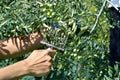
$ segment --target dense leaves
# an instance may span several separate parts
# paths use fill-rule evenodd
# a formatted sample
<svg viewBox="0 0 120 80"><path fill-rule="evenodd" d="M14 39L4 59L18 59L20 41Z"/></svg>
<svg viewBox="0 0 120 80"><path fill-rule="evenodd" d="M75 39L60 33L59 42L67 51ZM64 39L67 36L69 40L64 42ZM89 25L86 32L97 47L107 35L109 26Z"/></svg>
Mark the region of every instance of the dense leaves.
<svg viewBox="0 0 120 80"><path fill-rule="evenodd" d="M109 27L110 29L109 21L107 17L109 16L109 11L107 5L106 3L106 5L103 12L99 19L97 26L93 32L91 34L90 32L94 25L98 14L101 8L104 1L105 0L1 0L0 3L0 39L4 39L10 37L18 36L34 32L38 30L42 31L42 26L45 24L53 27L57 27L60 29L65 28L64 31L66 31L69 35L67 43L65 48L65 52L64 53L58 52L54 60L54 65L51 72L48 76L43 77L43 80L103 80L111 80L114 78L119 79L118 74L119 74L117 66L115 68L116 75L111 75L113 74L113 70L109 67ZM25 58L26 54L25 56L19 58L7 60L1 60L1 64L0 62L1 67L2 67L15 62L24 58ZM32 77L25 77L24 80L26 80L30 78L34 80L34 78Z"/></svg>

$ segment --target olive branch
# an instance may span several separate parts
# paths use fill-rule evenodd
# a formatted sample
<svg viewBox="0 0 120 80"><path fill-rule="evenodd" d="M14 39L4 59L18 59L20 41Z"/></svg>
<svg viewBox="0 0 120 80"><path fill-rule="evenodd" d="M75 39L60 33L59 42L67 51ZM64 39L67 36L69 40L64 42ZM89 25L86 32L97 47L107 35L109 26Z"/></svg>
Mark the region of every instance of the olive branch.
<svg viewBox="0 0 120 80"><path fill-rule="evenodd" d="M96 20L94 25L93 26L91 31L89 32L92 33L94 31L98 24L100 18L103 12L107 2L113 6L119 13L120 11L113 3L112 4L109 0L105 0L103 3L103 4L98 14L96 14Z"/></svg>

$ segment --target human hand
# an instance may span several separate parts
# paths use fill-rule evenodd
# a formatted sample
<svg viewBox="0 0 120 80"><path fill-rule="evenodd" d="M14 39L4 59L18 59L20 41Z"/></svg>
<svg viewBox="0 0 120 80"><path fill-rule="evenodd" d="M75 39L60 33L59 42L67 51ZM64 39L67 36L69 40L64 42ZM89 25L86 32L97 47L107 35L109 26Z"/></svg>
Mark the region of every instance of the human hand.
<svg viewBox="0 0 120 80"><path fill-rule="evenodd" d="M50 70L52 63L52 58L54 55L56 51L49 48L45 50L34 50L30 56L24 61L26 61L26 65L25 65L27 69L28 75L30 75L38 77L48 74L50 71Z"/></svg>

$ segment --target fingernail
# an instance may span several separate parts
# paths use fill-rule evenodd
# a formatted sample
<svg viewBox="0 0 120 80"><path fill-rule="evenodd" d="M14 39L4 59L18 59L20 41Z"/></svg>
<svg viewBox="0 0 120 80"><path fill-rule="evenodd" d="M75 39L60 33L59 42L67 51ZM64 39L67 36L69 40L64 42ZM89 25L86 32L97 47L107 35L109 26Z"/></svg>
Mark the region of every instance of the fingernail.
<svg viewBox="0 0 120 80"><path fill-rule="evenodd" d="M51 48L47 48L47 50L53 50Z"/></svg>
<svg viewBox="0 0 120 80"><path fill-rule="evenodd" d="M56 50L51 48L47 48L47 50L51 50L55 52L56 52Z"/></svg>

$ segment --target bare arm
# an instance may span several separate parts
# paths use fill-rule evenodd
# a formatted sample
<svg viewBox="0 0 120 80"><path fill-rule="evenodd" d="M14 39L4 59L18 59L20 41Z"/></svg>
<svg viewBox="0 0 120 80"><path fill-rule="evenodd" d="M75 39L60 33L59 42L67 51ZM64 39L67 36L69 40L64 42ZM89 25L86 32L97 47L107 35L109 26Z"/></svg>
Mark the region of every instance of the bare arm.
<svg viewBox="0 0 120 80"><path fill-rule="evenodd" d="M27 75L42 76L48 74L50 72L51 62L52 58L50 57L54 55L55 51L50 49L44 50L33 50L40 47L40 40L44 39L42 38L44 37L40 34L38 33L34 33L32 34L31 34L19 37L14 38L10 38L6 40L0 42L0 57L1 59L13 57L19 56L31 51L33 51L31 55L26 59L18 62L14 64L8 66L0 69L0 80L17 80L17 78L19 78L23 76Z"/></svg>
<svg viewBox="0 0 120 80"><path fill-rule="evenodd" d="M36 32L36 33L29 34L24 36L16 37L7 39L0 42L0 59L10 58L23 55L24 54L31 51L40 47L40 44L39 43L41 39L42 41L43 37L40 33Z"/></svg>
<svg viewBox="0 0 120 80"><path fill-rule="evenodd" d="M52 57L50 57L54 55L56 51L51 49L47 49L45 50L34 50L30 56L26 59L11 65L4 68L1 68L0 71L0 80L17 80L17 79L26 75L41 76L48 74L50 71Z"/></svg>
<svg viewBox="0 0 120 80"><path fill-rule="evenodd" d="M25 60L21 60L23 61L20 61L14 64L8 66L0 69L0 80L17 80L19 78L28 74L26 66Z"/></svg>

